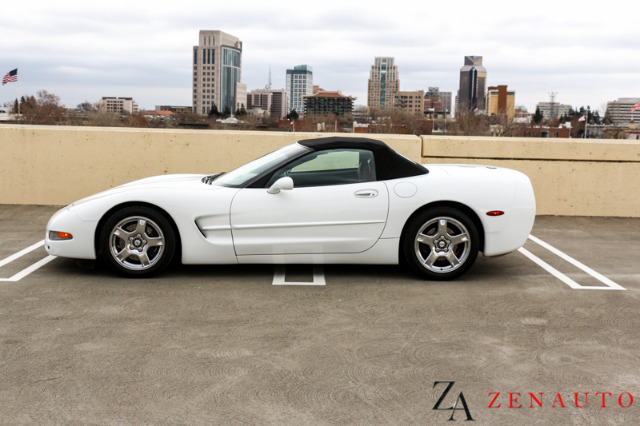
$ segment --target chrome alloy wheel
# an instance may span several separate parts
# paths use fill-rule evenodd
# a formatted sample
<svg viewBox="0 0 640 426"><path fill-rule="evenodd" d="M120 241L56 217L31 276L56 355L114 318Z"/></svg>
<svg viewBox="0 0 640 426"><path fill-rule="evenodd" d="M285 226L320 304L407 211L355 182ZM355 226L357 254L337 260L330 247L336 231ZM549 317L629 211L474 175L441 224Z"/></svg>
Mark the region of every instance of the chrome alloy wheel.
<svg viewBox="0 0 640 426"><path fill-rule="evenodd" d="M458 220L451 217L442 216L440 217L435 217L425 223L419 230L416 235L414 243L414 249L417 260L429 271L437 274L448 273L456 270L464 264L472 251L471 247L470 234L465 225Z"/></svg>
<svg viewBox="0 0 640 426"><path fill-rule="evenodd" d="M148 269L154 266L163 256L165 242L165 238L161 228L154 221L142 216L131 216L123 219L116 224L110 232L108 245L110 254L117 263L124 268L133 271L140 271Z"/></svg>

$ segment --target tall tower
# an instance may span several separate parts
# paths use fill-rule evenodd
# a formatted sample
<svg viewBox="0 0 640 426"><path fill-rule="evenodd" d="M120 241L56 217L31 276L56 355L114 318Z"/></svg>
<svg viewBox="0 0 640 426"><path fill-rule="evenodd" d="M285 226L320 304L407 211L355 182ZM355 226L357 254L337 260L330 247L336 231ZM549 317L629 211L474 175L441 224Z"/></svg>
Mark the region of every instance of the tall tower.
<svg viewBox="0 0 640 426"><path fill-rule="evenodd" d="M202 29L199 33L199 44L193 47L193 89L192 98L193 112L199 114L208 114L214 104L221 113L228 109L233 114L242 103L246 104L246 99L242 99L242 93L246 94L246 86L241 83L241 65L242 43L238 38L218 30L212 31Z"/></svg>
<svg viewBox="0 0 640 426"><path fill-rule="evenodd" d="M393 108L396 95L399 90L399 76L397 66L394 66L394 57L376 57L374 65L372 65L368 82L368 100L367 104L369 108L378 108L380 109Z"/></svg>
<svg viewBox="0 0 640 426"><path fill-rule="evenodd" d="M460 83L457 100L457 111L468 110L475 110L484 111L486 107L485 88L486 90L486 78L487 74L486 70L482 65L482 56L465 56L464 65L460 71Z"/></svg>
<svg viewBox="0 0 640 426"><path fill-rule="evenodd" d="M299 65L291 69L286 69L286 92L289 103L289 112L295 109L298 114L304 114L304 101L303 96L313 94L313 71L311 66L305 65Z"/></svg>

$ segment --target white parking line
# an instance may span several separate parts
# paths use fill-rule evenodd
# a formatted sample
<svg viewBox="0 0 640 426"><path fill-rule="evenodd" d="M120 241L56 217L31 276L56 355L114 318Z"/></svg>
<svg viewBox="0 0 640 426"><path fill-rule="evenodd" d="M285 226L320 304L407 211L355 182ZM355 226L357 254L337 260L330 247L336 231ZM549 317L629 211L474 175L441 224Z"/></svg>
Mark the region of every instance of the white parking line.
<svg viewBox="0 0 640 426"><path fill-rule="evenodd" d="M559 257L575 266L598 280L604 284L604 286L582 286L541 259L534 255L523 247L517 250L538 265L572 288L572 289L591 290L627 290L603 275L599 273L554 247L532 235L529 235L529 239Z"/></svg>
<svg viewBox="0 0 640 426"><path fill-rule="evenodd" d="M20 280L56 258L57 257L50 255L46 257L8 278L0 278L0 282L15 282ZM45 241L43 240L14 254L0 261L0 268L33 251L43 246Z"/></svg>
<svg viewBox="0 0 640 426"><path fill-rule="evenodd" d="M24 249L19 252L12 255L0 261L0 267L2 267L11 262L23 256L40 247L44 246L44 240L41 241L37 243L36 243L31 246Z"/></svg>
<svg viewBox="0 0 640 426"><path fill-rule="evenodd" d="M272 285L294 285L317 286L322 286L326 285L324 274L323 270L321 266L313 266L313 281L309 282L294 282L286 281L286 266L276 266L274 273L274 277Z"/></svg>

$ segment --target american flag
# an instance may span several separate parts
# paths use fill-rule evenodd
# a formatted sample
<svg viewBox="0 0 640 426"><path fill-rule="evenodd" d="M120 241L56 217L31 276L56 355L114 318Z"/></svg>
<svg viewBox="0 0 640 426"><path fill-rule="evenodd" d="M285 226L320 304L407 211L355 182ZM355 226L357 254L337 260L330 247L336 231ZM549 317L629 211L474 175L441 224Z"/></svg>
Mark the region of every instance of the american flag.
<svg viewBox="0 0 640 426"><path fill-rule="evenodd" d="M15 69L5 74L2 80L2 85L4 85L11 82L17 82L18 78L18 71L19 70Z"/></svg>
<svg viewBox="0 0 640 426"><path fill-rule="evenodd" d="M635 112L636 110L640 110L640 102L637 103L631 107L631 112Z"/></svg>

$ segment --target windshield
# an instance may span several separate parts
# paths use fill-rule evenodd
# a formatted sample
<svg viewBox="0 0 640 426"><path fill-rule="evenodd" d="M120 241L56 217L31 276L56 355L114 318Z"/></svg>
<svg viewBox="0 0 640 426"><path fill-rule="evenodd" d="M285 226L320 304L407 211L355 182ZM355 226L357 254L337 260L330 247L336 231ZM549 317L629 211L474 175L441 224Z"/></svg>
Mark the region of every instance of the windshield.
<svg viewBox="0 0 640 426"><path fill-rule="evenodd" d="M257 176L268 170L293 158L304 152L308 152L308 149L296 143L297 144L288 145L244 165L228 173L222 175L215 179L213 183L215 185L235 187L241 187Z"/></svg>

